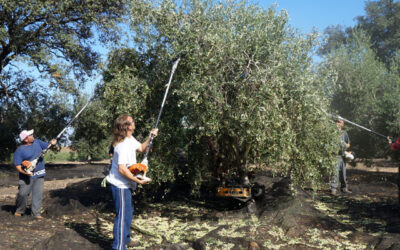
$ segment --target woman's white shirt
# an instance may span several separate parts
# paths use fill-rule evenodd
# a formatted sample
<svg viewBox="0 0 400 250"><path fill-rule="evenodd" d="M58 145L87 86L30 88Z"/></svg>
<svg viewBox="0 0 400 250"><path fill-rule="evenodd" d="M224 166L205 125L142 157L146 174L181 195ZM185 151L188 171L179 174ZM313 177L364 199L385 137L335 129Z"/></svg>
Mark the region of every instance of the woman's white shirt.
<svg viewBox="0 0 400 250"><path fill-rule="evenodd" d="M106 177L108 182L113 185L119 188L136 188L137 183L128 179L118 172L118 165L125 164L128 166L137 163L136 155L136 151L140 148L141 144L132 136L129 137L126 137L123 141L119 143L115 146L114 151L112 162L112 166L110 172Z"/></svg>

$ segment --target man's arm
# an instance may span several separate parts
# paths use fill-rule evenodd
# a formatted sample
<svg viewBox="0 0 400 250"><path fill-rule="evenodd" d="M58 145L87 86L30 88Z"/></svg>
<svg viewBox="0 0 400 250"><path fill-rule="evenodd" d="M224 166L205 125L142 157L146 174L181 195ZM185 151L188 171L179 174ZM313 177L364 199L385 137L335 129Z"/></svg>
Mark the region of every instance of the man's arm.
<svg viewBox="0 0 400 250"><path fill-rule="evenodd" d="M346 149L350 147L350 139L348 135L347 131L345 131L345 135Z"/></svg>
<svg viewBox="0 0 400 250"><path fill-rule="evenodd" d="M39 139L35 139L35 141L37 141L42 149L45 149L49 147L50 146L50 147L55 145L57 142L57 140L56 139L52 139L49 143L43 141ZM49 145L50 143L51 145Z"/></svg>
<svg viewBox="0 0 400 250"><path fill-rule="evenodd" d="M119 164L118 166L118 170L120 174L124 176L126 178L139 184L143 184L142 185L150 183L150 181L148 180L142 180L134 176L128 169L126 164Z"/></svg>
<svg viewBox="0 0 400 250"><path fill-rule="evenodd" d="M13 156L14 160L14 166L15 166L17 171L22 174L29 176L33 176L33 174L31 173L27 173L27 172L23 170L22 165L21 165L23 161L22 154L19 148L18 148L14 154Z"/></svg>

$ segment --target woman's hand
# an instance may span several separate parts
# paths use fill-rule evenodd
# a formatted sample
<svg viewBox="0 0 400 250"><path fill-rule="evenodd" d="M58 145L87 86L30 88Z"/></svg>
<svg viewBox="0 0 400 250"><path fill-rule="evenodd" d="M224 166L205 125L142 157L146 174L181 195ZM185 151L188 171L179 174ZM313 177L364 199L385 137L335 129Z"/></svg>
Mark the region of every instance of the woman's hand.
<svg viewBox="0 0 400 250"><path fill-rule="evenodd" d="M158 134L158 128L153 128L150 133L150 137L153 135L155 138Z"/></svg>
<svg viewBox="0 0 400 250"><path fill-rule="evenodd" d="M142 185L149 184L151 181L151 179L143 180L139 178L138 177L139 181L138 183Z"/></svg>

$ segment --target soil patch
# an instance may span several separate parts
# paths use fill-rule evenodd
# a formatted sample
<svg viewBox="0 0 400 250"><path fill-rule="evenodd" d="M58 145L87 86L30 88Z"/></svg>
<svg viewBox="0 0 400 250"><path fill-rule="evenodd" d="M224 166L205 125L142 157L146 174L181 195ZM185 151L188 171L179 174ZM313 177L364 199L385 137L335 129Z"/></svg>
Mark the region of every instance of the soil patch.
<svg viewBox="0 0 400 250"><path fill-rule="evenodd" d="M400 247L400 220L397 199L397 173L388 171L371 172L348 166L348 181L353 194L330 195L328 187L315 193L310 190L296 190L294 196L287 179L274 177L267 171L257 175L257 182L266 186L264 196L246 203L230 200L222 200L208 195L197 199L188 196L185 187L171 186L158 190L148 190L138 189L134 198L135 211L132 232L136 246L131 249L370 249L396 249ZM44 220L40 221L33 220L28 214L20 218L14 218L12 214L14 207L16 187L3 185L0 189L0 199L1 205L0 218L2 222L0 229L4 235L0 249L111 249L114 212L109 189L100 187L102 166L93 167L81 166L56 166L48 167L48 175L53 174L57 177L76 176L75 179L46 180L43 207ZM99 176L86 176L82 178L78 176L79 171Z"/></svg>

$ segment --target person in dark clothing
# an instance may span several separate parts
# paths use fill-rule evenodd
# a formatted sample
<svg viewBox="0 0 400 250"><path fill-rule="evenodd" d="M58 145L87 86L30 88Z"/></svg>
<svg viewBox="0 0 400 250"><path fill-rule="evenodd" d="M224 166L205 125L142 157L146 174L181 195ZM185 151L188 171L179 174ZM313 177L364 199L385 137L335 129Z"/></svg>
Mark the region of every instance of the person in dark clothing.
<svg viewBox="0 0 400 250"><path fill-rule="evenodd" d="M337 157L337 164L336 173L331 178L331 194L333 195L337 195L338 183L341 182L342 192L347 193L351 193L351 192L348 188L348 186L346 178L346 165L345 154L346 150L350 147L350 140L348 135L346 131L343 130L344 123L343 120L338 119L336 122L338 128L339 136L339 151Z"/></svg>
<svg viewBox="0 0 400 250"><path fill-rule="evenodd" d="M26 171L23 166L25 161L31 162L41 154L42 150L46 149L49 144L43 141L34 138L33 134L34 130L23 130L19 135L22 145L18 147L14 154L14 165L19 173L18 192L16 202L16 209L14 216L18 217L22 216L25 212L29 194L32 193L32 215L37 219L42 219L41 212L42 199L45 171L45 167L43 157L40 157L33 171L34 172ZM50 143L53 145L57 144L57 139L52 139Z"/></svg>
<svg viewBox="0 0 400 250"><path fill-rule="evenodd" d="M114 152L114 146L111 144L109 148L109 153L108 151L110 159L112 160Z"/></svg>
<svg viewBox="0 0 400 250"><path fill-rule="evenodd" d="M112 143L110 144L112 145L110 145L108 153L110 158L110 165L106 165L103 170L103 173L106 177L109 173L112 165L112 160L114 152L114 147ZM106 184L105 180L106 181L104 177L102 184L103 182L102 186L106 185L105 182Z"/></svg>

